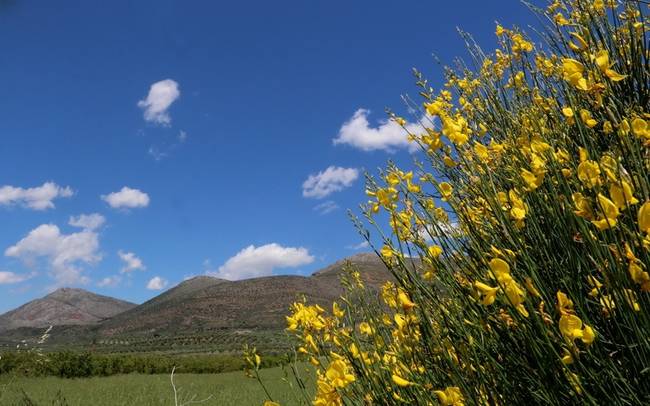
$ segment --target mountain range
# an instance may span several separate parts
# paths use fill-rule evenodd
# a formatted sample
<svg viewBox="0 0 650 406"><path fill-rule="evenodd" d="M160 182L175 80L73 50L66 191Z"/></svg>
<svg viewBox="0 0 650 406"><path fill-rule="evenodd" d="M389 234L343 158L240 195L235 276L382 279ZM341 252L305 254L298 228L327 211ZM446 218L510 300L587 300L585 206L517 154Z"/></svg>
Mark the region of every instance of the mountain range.
<svg viewBox="0 0 650 406"><path fill-rule="evenodd" d="M83 346L100 343L120 343L151 342L164 338L166 344L172 337L207 337L220 334L235 335L253 331L282 331L285 326L285 319L291 303L304 297L310 302L328 306L344 292L339 280L347 263L351 263L357 269L368 287L375 289L391 277L381 260L373 253L362 253L339 261L308 276L273 276L234 281L230 281L207 276L199 276L185 281L140 305L96 294L80 289L63 288L0 316L0 344L7 346L23 340L37 337L50 325L56 326L51 334L55 342L62 345L77 344Z"/></svg>

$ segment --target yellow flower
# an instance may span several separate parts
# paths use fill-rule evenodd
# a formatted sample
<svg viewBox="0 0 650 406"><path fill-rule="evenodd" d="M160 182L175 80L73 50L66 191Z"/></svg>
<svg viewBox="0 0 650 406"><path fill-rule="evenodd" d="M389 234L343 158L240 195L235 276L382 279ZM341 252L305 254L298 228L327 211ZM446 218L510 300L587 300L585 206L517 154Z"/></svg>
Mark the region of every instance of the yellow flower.
<svg viewBox="0 0 650 406"><path fill-rule="evenodd" d="M429 114L433 116L440 114L440 113L443 109L444 105L442 101L441 100L437 100L431 103L427 104L424 105L424 106L428 114Z"/></svg>
<svg viewBox="0 0 650 406"><path fill-rule="evenodd" d="M280 406L280 404L276 402L272 401L266 400L263 405L264 406Z"/></svg>
<svg viewBox="0 0 650 406"><path fill-rule="evenodd" d="M405 312L407 312L413 309L416 305L415 303L411 301L407 294L403 291L400 290L398 297L400 303Z"/></svg>
<svg viewBox="0 0 650 406"><path fill-rule="evenodd" d="M583 50L587 49L588 45L586 41L585 41L579 34L571 32L573 33L568 33L577 41L577 45L572 42L569 43L570 48L574 51L577 52L583 51Z"/></svg>
<svg viewBox="0 0 650 406"><path fill-rule="evenodd" d="M619 81L624 79L628 76L622 75L611 69L610 68L611 66L609 62L609 58L608 51L602 50L595 55L594 59L601 72L607 76L610 80L615 81Z"/></svg>
<svg viewBox="0 0 650 406"><path fill-rule="evenodd" d="M574 113L571 107L565 107L561 109L563 114L567 119L571 119L574 117Z"/></svg>
<svg viewBox="0 0 650 406"><path fill-rule="evenodd" d="M436 245L433 245L428 247L428 253L431 257L436 258L437 258L442 254L443 250L440 246Z"/></svg>
<svg viewBox="0 0 650 406"><path fill-rule="evenodd" d="M497 292L498 292L499 288L490 286L481 282L474 282L474 287L478 290L482 298L481 301L482 304L488 306L495 302Z"/></svg>
<svg viewBox="0 0 650 406"><path fill-rule="evenodd" d="M611 134L613 131L613 127L610 121L605 121L603 124L603 132L606 134Z"/></svg>
<svg viewBox="0 0 650 406"><path fill-rule="evenodd" d="M446 155L445 157L444 155L443 161L446 166L451 168L456 166L457 164L450 156Z"/></svg>
<svg viewBox="0 0 650 406"><path fill-rule="evenodd" d="M640 231L650 235L650 200L644 203L640 208L638 212L638 224Z"/></svg>
<svg viewBox="0 0 650 406"><path fill-rule="evenodd" d="M474 150L478 158L483 162L487 162L489 158L489 152L488 148L484 145L480 143L476 142L474 145Z"/></svg>
<svg viewBox="0 0 650 406"><path fill-rule="evenodd" d="M577 170L578 172L578 177L586 186L590 187L594 187L600 184L600 174L601 172L597 162L589 160L585 160L580 163Z"/></svg>
<svg viewBox="0 0 650 406"><path fill-rule="evenodd" d="M557 13L554 17L554 21L559 25L561 26L568 25L569 23L569 22L564 16L562 13Z"/></svg>
<svg viewBox="0 0 650 406"><path fill-rule="evenodd" d="M616 159L609 155L603 155L600 160L600 166L604 171L608 179L613 182L617 182L618 178L619 170L620 166Z"/></svg>
<svg viewBox="0 0 650 406"><path fill-rule="evenodd" d="M526 290L532 295L536 297L541 298L541 295L534 285L532 280L530 277L526 277L525 282Z"/></svg>
<svg viewBox="0 0 650 406"><path fill-rule="evenodd" d="M537 189L542 183L544 178L545 172L541 171L540 173L536 174L525 169L521 169L521 175L527 186L527 190L531 191Z"/></svg>
<svg viewBox="0 0 650 406"><path fill-rule="evenodd" d="M373 335L374 331L370 324L366 322L363 322L359 324L359 331L363 334L370 336Z"/></svg>
<svg viewBox="0 0 650 406"><path fill-rule="evenodd" d="M623 120L620 124L617 131L620 136L624 136L628 135L631 129L629 122L627 120Z"/></svg>
<svg viewBox="0 0 650 406"><path fill-rule="evenodd" d="M580 117L582 121L587 127L592 128L598 124L596 120L592 118L591 114L588 110L584 109L580 109Z"/></svg>
<svg viewBox="0 0 650 406"><path fill-rule="evenodd" d="M584 343L588 345L592 344L596 337L596 335L593 329L589 326L585 326L585 327L583 331L583 335L581 339Z"/></svg>
<svg viewBox="0 0 650 406"><path fill-rule="evenodd" d="M572 199L575 205L577 210L573 211L576 215L585 219L590 220L594 217L592 208L590 203L588 199L584 197L582 193L577 192L572 194Z"/></svg>
<svg viewBox="0 0 650 406"><path fill-rule="evenodd" d="M639 262L635 261L630 261L628 269L630 275L633 281L641 286L641 290L646 292L650 291L650 276L647 272L643 270L642 266Z"/></svg>
<svg viewBox="0 0 650 406"><path fill-rule="evenodd" d="M525 204L523 201L514 190L510 190L508 194L509 199L511 205L510 214L512 218L518 221L522 221L525 217L527 212Z"/></svg>
<svg viewBox="0 0 650 406"><path fill-rule="evenodd" d="M415 383L409 381L403 378L396 374L392 374L392 381L397 385L401 387L405 387L415 385Z"/></svg>
<svg viewBox="0 0 650 406"><path fill-rule="evenodd" d="M633 192L631 185L627 182L623 180L619 185L615 184L611 184L609 189L609 193L611 198L619 209L623 209L631 205L637 204L639 201L634 197Z"/></svg>
<svg viewBox="0 0 650 406"><path fill-rule="evenodd" d="M604 11L605 7L604 0L594 0L593 5L595 10L596 10L600 12Z"/></svg>
<svg viewBox="0 0 650 406"><path fill-rule="evenodd" d="M647 122L643 119L639 118L635 118L632 122L632 131L635 136L642 138L650 138L650 132L648 128Z"/></svg>
<svg viewBox="0 0 650 406"><path fill-rule="evenodd" d="M573 303L564 292L558 291L556 294L558 302L558 311L562 314L570 314L573 310Z"/></svg>
<svg viewBox="0 0 650 406"><path fill-rule="evenodd" d="M495 275L498 279L499 275L505 274L509 274L510 272L510 268L507 262L499 258L494 258L489 262L489 266L491 270Z"/></svg>
<svg viewBox="0 0 650 406"><path fill-rule="evenodd" d="M441 182L438 186L440 192L442 197L442 200L446 200L445 201L451 197L453 190L453 188L449 183L445 182Z"/></svg>
<svg viewBox="0 0 650 406"><path fill-rule="evenodd" d="M355 381L355 377L350 371L349 365L342 359L335 359L329 366L326 372L326 376L329 381L334 388L342 388L346 386L350 383Z"/></svg>
<svg viewBox="0 0 650 406"><path fill-rule="evenodd" d="M337 318L341 318L344 316L345 312L339 306L337 302L333 302L332 307L332 311L333 315Z"/></svg>
<svg viewBox="0 0 650 406"><path fill-rule="evenodd" d="M388 261L391 260L394 255L394 251L393 250L390 246L386 245L385 245L381 248L380 252L381 256L386 260Z"/></svg>
<svg viewBox="0 0 650 406"><path fill-rule="evenodd" d="M310 306L306 306L302 303L293 303L291 306L292 314L286 317L289 331L294 331L300 328L319 330L325 327L325 322L321 314L324 310L318 305Z"/></svg>
<svg viewBox="0 0 650 406"><path fill-rule="evenodd" d="M396 123L401 126L405 126L406 124L406 120L404 118L400 117L396 117L395 120Z"/></svg>
<svg viewBox="0 0 650 406"><path fill-rule="evenodd" d="M444 391L438 390L434 391L441 405L446 406L464 406L464 399L461 392L459 387L447 387Z"/></svg>
<svg viewBox="0 0 650 406"><path fill-rule="evenodd" d="M571 58L564 58L562 61L563 78L572 85L579 89L584 91L589 90L589 87L586 80L583 76L583 73L585 69L583 64L576 60Z"/></svg>
<svg viewBox="0 0 650 406"><path fill-rule="evenodd" d="M562 334L566 340L571 342L577 339L583 339L585 336L585 328L583 328L583 324L582 320L578 317L574 315L562 315L559 322L559 327ZM595 336L593 329L589 328L587 340L590 341L584 343L590 344L593 340Z"/></svg>
<svg viewBox="0 0 650 406"><path fill-rule="evenodd" d="M592 220L592 222L599 230L603 230L615 227L617 223L617 219L620 213L616 205L609 199L603 195L599 193L597 197L599 206L603 215L597 220Z"/></svg>

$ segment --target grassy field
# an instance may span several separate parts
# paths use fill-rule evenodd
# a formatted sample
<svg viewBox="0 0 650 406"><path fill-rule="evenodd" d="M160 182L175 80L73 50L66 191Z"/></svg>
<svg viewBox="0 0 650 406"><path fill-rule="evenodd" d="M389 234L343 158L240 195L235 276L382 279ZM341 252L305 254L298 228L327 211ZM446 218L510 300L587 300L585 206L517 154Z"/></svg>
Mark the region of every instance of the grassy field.
<svg viewBox="0 0 650 406"><path fill-rule="evenodd" d="M107 377L76 379L66 379L51 377L35 378L13 377L8 376L0 377L0 405L49 405L92 406L174 405L174 397L169 375L145 375L131 374ZM212 396L211 400L200 404L205 405L261 405L266 398L263 390L256 380L246 377L243 372L231 372L219 374L175 374L176 386L179 390L179 404L195 395L197 401ZM284 373L281 368L272 368L259 371L272 396L283 405L294 405L299 403L283 381ZM310 387L314 387L313 371L307 367L301 367L300 372L307 380ZM25 402L22 393L23 389L33 403ZM66 401L56 402L57 397Z"/></svg>

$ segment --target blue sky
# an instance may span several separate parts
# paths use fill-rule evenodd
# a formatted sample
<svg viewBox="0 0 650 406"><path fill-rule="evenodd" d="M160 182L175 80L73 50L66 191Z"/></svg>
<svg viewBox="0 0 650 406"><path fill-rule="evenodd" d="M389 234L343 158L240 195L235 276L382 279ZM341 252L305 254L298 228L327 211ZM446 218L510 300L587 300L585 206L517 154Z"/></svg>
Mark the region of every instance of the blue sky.
<svg viewBox="0 0 650 406"><path fill-rule="evenodd" d="M455 27L469 31L489 50L493 49L495 19L506 25L531 22L530 14L518 1L377 1L279 2L84 1L58 2L13 0L0 3L0 249L0 311L9 309L59 286L77 286L140 303L189 276L208 272L231 278L287 273L308 274L336 260L354 253L353 247L362 241L344 213L364 201L363 169L374 171L390 158L407 165L412 159L400 135L384 124L386 107L404 112L399 95L416 92L410 68L419 67L436 86L442 76L432 57L433 52L446 63L465 52Z"/></svg>

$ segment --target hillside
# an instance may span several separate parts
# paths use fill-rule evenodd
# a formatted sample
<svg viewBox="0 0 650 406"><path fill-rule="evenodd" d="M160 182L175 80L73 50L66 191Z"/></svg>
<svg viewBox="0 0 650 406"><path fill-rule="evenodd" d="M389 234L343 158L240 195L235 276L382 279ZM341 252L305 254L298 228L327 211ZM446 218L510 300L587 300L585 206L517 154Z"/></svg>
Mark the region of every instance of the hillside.
<svg viewBox="0 0 650 406"><path fill-rule="evenodd" d="M57 326L64 325L88 325L100 322L136 306L132 303L109 297L92 293L82 289L61 288L42 298L31 301L19 307L0 316L0 331L4 331L23 327L40 328L45 328L51 325Z"/></svg>
<svg viewBox="0 0 650 406"><path fill-rule="evenodd" d="M375 289L392 277L376 254L358 254L334 263L308 276L272 276L236 281L229 281L206 276L199 276L185 281L138 306L77 289L62 289L0 316L0 347L11 348L23 340L36 341L46 327L52 324L58 326L53 329L46 345L59 348L93 348L99 351L113 352L152 351L174 352L213 351L239 351L244 343L251 343L259 348L277 348L286 345L285 320L290 304L304 296L311 302L327 307L344 292L339 280L346 262L352 262L359 271L368 288Z"/></svg>
<svg viewBox="0 0 650 406"><path fill-rule="evenodd" d="M375 254L359 254L337 262L315 273L311 277L297 276L273 276L236 281L227 281L203 276L186 281L176 287L141 305L103 322L98 327L98 336L105 337L124 335L139 336L177 334L189 331L198 332L217 329L278 329L284 327L285 319L290 304L304 295L312 302L328 306L344 292L338 279L347 260L354 263L369 286L376 287L389 278L389 273Z"/></svg>

